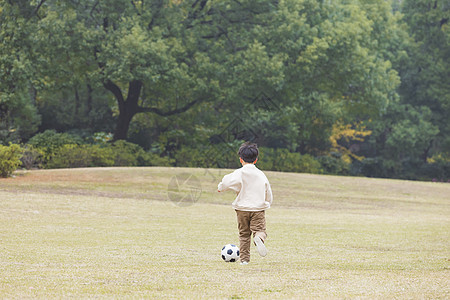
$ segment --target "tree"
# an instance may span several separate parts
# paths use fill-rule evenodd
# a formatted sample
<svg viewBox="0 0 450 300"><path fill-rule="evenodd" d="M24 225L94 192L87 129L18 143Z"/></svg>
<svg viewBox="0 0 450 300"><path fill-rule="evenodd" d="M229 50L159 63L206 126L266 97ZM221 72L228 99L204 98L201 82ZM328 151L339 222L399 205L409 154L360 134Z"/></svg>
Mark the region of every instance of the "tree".
<svg viewBox="0 0 450 300"><path fill-rule="evenodd" d="M379 121L373 122L368 126L374 131L363 148L368 160L364 163L367 170L363 173L375 176L416 179L428 176L446 178L437 174L443 171L429 166L429 162L435 157L448 162L445 151L450 148L448 117L449 91L448 59L449 55L446 13L450 7L442 1L404 1L400 7L403 16L396 12L397 25L388 27L384 35L393 37L389 42L392 46L385 55L389 55L394 67L398 71L401 78L401 84L398 89L399 99L390 103L384 115Z"/></svg>
<svg viewBox="0 0 450 300"><path fill-rule="evenodd" d="M34 10L24 7L22 1L15 2L1 0L0 5L0 115L0 143L17 142L24 138L30 137L37 129L40 119L34 104L35 100L35 91L32 84L33 70L30 55L30 51L32 44L28 37L33 28L28 21L33 18Z"/></svg>
<svg viewBox="0 0 450 300"><path fill-rule="evenodd" d="M43 55L47 55L45 74L58 74L57 78L53 78L55 84L67 84L88 79L98 83L111 92L117 103L118 119L114 139L125 139L132 119L136 114L145 112L168 116L184 112L200 102L212 99L218 89L219 83L213 73L218 70L211 58L215 38L223 35L211 18L219 13L207 5L207 1L195 1L187 3L172 1L131 1L117 0L112 2L88 1L83 3L52 1L47 1L44 5L46 10L40 9L40 42ZM55 60L61 63L58 67L58 71L52 73Z"/></svg>
<svg viewBox="0 0 450 300"><path fill-rule="evenodd" d="M354 121L378 120L386 110L390 102L396 101L396 89L400 81L387 53L393 48L385 34L395 32L397 27L393 30L389 29L389 25L396 22L388 6L383 5L384 1L345 1L278 1L276 13L266 15L267 26L256 27L252 32L252 37L261 45L259 57L268 57L265 65L277 65L280 75L274 76L272 81L264 91L276 99L281 111L289 117L290 121L285 123L286 132L291 132L290 143L282 146L304 153L323 155L331 148L329 138L332 134L333 125L338 122L349 124ZM243 78L236 76L236 87L245 86L257 80L253 77ZM293 123L297 128L291 128ZM256 72L257 76L263 72Z"/></svg>
<svg viewBox="0 0 450 300"><path fill-rule="evenodd" d="M446 0L420 1L405 0L402 7L404 18L409 27L410 33L414 40L415 44L410 51L411 58L410 62L402 75L403 80L400 90L403 102L419 108L426 107L431 110L430 122L439 128L439 132L426 147L429 151L428 155L444 152L450 157L450 126L448 119L450 112L450 27L449 19L450 2Z"/></svg>

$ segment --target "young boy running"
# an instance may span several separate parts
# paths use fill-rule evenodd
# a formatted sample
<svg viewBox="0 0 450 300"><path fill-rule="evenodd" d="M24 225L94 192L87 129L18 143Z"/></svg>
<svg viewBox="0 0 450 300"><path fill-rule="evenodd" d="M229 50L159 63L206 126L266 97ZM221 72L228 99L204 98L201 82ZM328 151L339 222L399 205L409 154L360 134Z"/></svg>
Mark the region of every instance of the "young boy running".
<svg viewBox="0 0 450 300"><path fill-rule="evenodd" d="M238 153L242 167L236 170L232 173L224 176L218 187L218 192L232 190L236 192L237 196L231 206L236 210L238 223L240 246L240 254L241 264L245 265L249 263L250 259L250 248L252 235L259 254L262 256L267 256L267 250L264 244L267 236L266 231L265 210L269 208L272 202L272 193L269 181L263 172L254 165L257 161L259 152L256 144L247 142L241 145Z"/></svg>

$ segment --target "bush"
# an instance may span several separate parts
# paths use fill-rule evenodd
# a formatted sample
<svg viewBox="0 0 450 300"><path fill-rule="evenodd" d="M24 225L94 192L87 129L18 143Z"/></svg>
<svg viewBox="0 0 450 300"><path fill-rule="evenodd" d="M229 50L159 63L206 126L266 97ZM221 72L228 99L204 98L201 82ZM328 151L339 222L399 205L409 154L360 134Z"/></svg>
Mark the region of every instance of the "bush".
<svg viewBox="0 0 450 300"><path fill-rule="evenodd" d="M21 157L22 166L29 170L35 168L41 168L43 163L44 152L42 149L36 148L30 145L25 145L23 152L22 159Z"/></svg>
<svg viewBox="0 0 450 300"><path fill-rule="evenodd" d="M92 167L97 166L101 167L114 166L114 154L112 149L106 148L102 148L98 145L88 145L66 144L59 148L59 150L52 156L47 165L48 168L69 168Z"/></svg>
<svg viewBox="0 0 450 300"><path fill-rule="evenodd" d="M183 147L174 153L175 165L181 167L199 167L208 168L212 167L217 168L239 168L239 159L237 155L237 150L240 146L233 144L215 144L205 148L200 148L202 149L187 147Z"/></svg>
<svg viewBox="0 0 450 300"><path fill-rule="evenodd" d="M111 144L106 142L110 135L101 133L95 136L99 138L94 140L95 144L83 144L83 141L79 137L65 133L57 133L52 130L48 130L43 133L37 135L32 138L26 146L25 154L23 158L23 163L26 168L40 167L49 168L68 168L91 167L126 166L170 166L173 162L168 158L163 158L156 154L150 152L146 152L138 145L120 140Z"/></svg>
<svg viewBox="0 0 450 300"><path fill-rule="evenodd" d="M176 166L181 167L206 167L208 164L207 158L205 156L204 151L201 151L201 150L188 147L182 147L182 148L176 151L174 155L175 163Z"/></svg>
<svg viewBox="0 0 450 300"><path fill-rule="evenodd" d="M269 170L288 172L315 173L315 174L322 173L321 165L315 158L308 154L302 155L296 152L290 152L286 149L274 149L261 147L260 150L260 159L258 160L258 164L262 169Z"/></svg>
<svg viewBox="0 0 450 300"><path fill-rule="evenodd" d="M102 147L99 145L87 145L89 146L84 146L89 149L91 157L91 161L89 166L96 167L103 167L114 166L115 160L115 155L112 149L108 147Z"/></svg>
<svg viewBox="0 0 450 300"><path fill-rule="evenodd" d="M341 159L342 154L338 153L331 153L331 155L329 156L322 156L317 158L325 174L344 175L349 175L350 165L350 164Z"/></svg>
<svg viewBox="0 0 450 300"><path fill-rule="evenodd" d="M65 133L58 133L54 130L47 130L44 132L36 135L31 138L27 144L32 146L43 151L43 163L45 164L57 153L59 149L65 145L79 145L83 143L82 139L80 137Z"/></svg>
<svg viewBox="0 0 450 300"><path fill-rule="evenodd" d="M114 142L110 147L114 154L114 166L134 166L145 165L145 151L138 145L121 140Z"/></svg>
<svg viewBox="0 0 450 300"><path fill-rule="evenodd" d="M157 154L149 152L147 152L143 154L141 158L142 166L171 166L174 164L174 160L171 159L167 157L161 157Z"/></svg>
<svg viewBox="0 0 450 300"><path fill-rule="evenodd" d="M47 167L52 169L55 168L67 168L86 167L88 164L89 156L89 152L75 144L67 144L61 146L50 158L47 164Z"/></svg>
<svg viewBox="0 0 450 300"><path fill-rule="evenodd" d="M442 181L449 182L450 178L450 156L442 153L437 155L436 155L429 159L429 161L424 168L423 174L434 181Z"/></svg>
<svg viewBox="0 0 450 300"><path fill-rule="evenodd" d="M119 140L110 145L108 148L111 149L114 157L114 165L117 166L170 166L173 161L168 158L161 157L158 155L150 152L146 152L143 148L136 144L135 144L121 140Z"/></svg>
<svg viewBox="0 0 450 300"><path fill-rule="evenodd" d="M23 149L19 145L15 144L10 144L10 146L6 146L0 145L0 177L9 177L21 164L20 160L22 156Z"/></svg>

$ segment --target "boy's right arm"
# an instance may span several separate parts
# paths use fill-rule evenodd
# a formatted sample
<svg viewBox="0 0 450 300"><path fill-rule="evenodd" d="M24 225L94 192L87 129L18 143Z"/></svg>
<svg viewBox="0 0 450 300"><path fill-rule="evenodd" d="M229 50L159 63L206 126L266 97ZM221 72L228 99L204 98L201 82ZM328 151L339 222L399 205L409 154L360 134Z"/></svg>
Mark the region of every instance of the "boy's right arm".
<svg viewBox="0 0 450 300"><path fill-rule="evenodd" d="M230 174L224 176L222 180L218 185L218 192L220 192L228 190L233 190L237 192L239 192L241 188L241 183L238 176L234 172Z"/></svg>

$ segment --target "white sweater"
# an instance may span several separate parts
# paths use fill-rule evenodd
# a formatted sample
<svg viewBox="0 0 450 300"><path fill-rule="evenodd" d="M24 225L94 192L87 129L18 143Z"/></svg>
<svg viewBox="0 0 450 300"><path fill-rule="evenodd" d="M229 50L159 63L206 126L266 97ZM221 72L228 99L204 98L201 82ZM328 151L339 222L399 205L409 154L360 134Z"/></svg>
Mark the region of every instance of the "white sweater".
<svg viewBox="0 0 450 300"><path fill-rule="evenodd" d="M230 190L237 192L237 196L232 205L234 209L242 211L261 211L270 208L273 199L270 184L264 173L253 164L247 164L242 167L229 174L224 176L222 180L218 185L218 191L220 192Z"/></svg>

